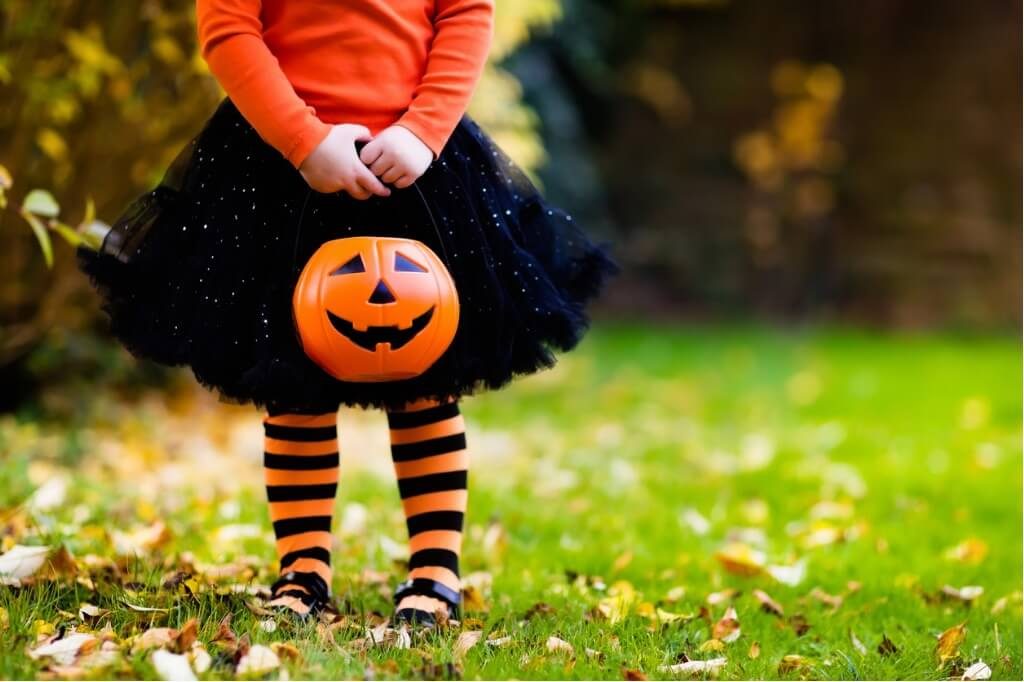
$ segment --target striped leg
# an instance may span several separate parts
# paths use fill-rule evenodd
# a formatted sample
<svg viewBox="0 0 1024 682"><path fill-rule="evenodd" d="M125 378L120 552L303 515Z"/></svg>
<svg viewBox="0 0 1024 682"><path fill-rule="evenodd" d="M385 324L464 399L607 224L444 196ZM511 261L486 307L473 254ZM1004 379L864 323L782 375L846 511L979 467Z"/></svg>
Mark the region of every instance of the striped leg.
<svg viewBox="0 0 1024 682"><path fill-rule="evenodd" d="M416 619L430 624L433 614L440 608L457 607L460 593L459 563L464 515L467 502L467 477L468 461L464 422L456 402L439 403L431 401L419 401L402 410L388 412L392 454L410 540L409 580L399 588L396 614L399 618Z"/></svg>
<svg viewBox="0 0 1024 682"><path fill-rule="evenodd" d="M328 600L331 581L330 555L332 518L338 481L339 459L335 413L318 414L274 414L265 418L265 481L282 577L273 587L274 598L270 605L286 607L303 616L322 607Z"/></svg>

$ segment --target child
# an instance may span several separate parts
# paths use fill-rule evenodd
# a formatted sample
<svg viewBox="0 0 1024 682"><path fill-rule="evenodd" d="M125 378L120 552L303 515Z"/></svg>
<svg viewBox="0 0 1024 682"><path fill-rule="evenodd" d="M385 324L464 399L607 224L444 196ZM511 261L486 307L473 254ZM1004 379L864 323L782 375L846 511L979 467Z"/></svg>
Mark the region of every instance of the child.
<svg viewBox="0 0 1024 682"><path fill-rule="evenodd" d="M138 199L116 223L98 253L81 252L83 266L103 294L114 332L133 353L165 364L190 366L198 380L229 399L265 406L265 477L281 572L271 603L306 617L329 602L331 523L338 477L337 406L344 404L387 409L393 456L410 539L409 579L396 590L396 620L432 624L439 609L454 617L460 601L459 558L467 491L467 451L457 398L554 364L553 351L574 348L588 323L583 307L615 267L603 249L592 244L566 214L548 206L526 177L464 113L486 58L492 31L493 0L197 0L198 29L203 55L229 97L172 165L159 187ZM444 260L459 293L461 314L454 342L436 363L416 378L380 383L341 382L326 374L303 353L293 325L290 296L304 263L323 242L344 236L408 237L424 242Z"/></svg>

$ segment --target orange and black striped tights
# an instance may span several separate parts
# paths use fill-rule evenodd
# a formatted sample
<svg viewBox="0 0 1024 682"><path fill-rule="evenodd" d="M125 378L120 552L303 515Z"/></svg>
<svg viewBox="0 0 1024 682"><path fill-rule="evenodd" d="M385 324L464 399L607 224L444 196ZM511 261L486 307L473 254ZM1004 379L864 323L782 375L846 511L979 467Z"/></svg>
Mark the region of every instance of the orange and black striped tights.
<svg viewBox="0 0 1024 682"><path fill-rule="evenodd" d="M408 609L433 613L446 604L430 595L446 587L455 595L459 595L459 559L467 494L468 459L464 423L457 402L420 401L387 413L392 454L410 541L409 585L440 584L434 591L409 589L397 605L398 612ZM327 599L331 582L330 552L332 520L340 463L335 412L319 414L273 413L265 418L265 478L282 578L274 587L275 603L304 615Z"/></svg>

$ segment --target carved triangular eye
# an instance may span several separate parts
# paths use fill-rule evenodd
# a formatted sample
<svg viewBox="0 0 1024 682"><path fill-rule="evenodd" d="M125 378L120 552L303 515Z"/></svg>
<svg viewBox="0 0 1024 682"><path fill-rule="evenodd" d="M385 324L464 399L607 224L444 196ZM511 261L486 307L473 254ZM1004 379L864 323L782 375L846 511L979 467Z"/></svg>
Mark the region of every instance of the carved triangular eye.
<svg viewBox="0 0 1024 682"><path fill-rule="evenodd" d="M365 272L365 267L361 256L357 254L343 265L330 273L331 276L338 275L360 273Z"/></svg>
<svg viewBox="0 0 1024 682"><path fill-rule="evenodd" d="M394 270L397 272L418 272L422 273L427 272L427 270L410 259L404 256L400 253L396 252Z"/></svg>

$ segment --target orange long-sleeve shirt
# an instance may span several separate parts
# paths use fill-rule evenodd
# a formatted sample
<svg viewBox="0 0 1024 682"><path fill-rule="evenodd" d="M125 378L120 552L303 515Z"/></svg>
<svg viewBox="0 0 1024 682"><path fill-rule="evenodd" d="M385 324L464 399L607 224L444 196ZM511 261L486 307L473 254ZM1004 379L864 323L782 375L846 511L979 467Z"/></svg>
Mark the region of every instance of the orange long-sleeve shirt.
<svg viewBox="0 0 1024 682"><path fill-rule="evenodd" d="M262 138L297 167L329 132L329 124L354 123L368 127L373 134L395 123L409 129L438 155L463 114L484 65L492 36L493 0L197 0L197 23L202 54L226 93Z"/></svg>

